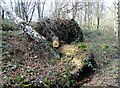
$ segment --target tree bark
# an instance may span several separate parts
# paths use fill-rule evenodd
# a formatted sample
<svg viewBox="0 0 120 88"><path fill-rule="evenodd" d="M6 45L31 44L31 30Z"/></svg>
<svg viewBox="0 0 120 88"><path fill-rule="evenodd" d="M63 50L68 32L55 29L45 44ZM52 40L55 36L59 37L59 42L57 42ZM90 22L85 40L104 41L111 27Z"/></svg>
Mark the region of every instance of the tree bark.
<svg viewBox="0 0 120 88"><path fill-rule="evenodd" d="M40 0L37 0L37 5L38 17L38 21L40 21L42 17L41 16L41 4Z"/></svg>
<svg viewBox="0 0 120 88"><path fill-rule="evenodd" d="M0 48L0 84L1 88L2 86L2 82L3 84L2 77L2 48ZM1 14L2 16L1 11L1 7L0 9L0 32L2 28L2 22L3 24L2 19ZM2 35L0 33L0 47L2 46Z"/></svg>
<svg viewBox="0 0 120 88"><path fill-rule="evenodd" d="M19 17L18 18L14 12L10 12L10 10L8 10L6 5L3 3L1 3L1 6L4 11L5 9L5 11L10 19L15 20L13 21L17 24L21 24L22 27L24 27L23 31L27 34L33 39L39 43L40 43L40 46L41 44L44 48L49 50L49 52L48 52L51 56L53 58L60 58L59 53L59 52L52 47L50 45L46 39L37 32L35 30L34 31L30 25L29 25L23 20Z"/></svg>
<svg viewBox="0 0 120 88"><path fill-rule="evenodd" d="M120 1L118 3L118 42L119 54L118 52L119 55L118 55L120 59Z"/></svg>
<svg viewBox="0 0 120 88"><path fill-rule="evenodd" d="M100 23L100 5L98 1L97 3L97 29L99 29Z"/></svg>
<svg viewBox="0 0 120 88"><path fill-rule="evenodd" d="M41 15L43 19L44 16L44 11L46 0L44 0L42 10Z"/></svg>
<svg viewBox="0 0 120 88"><path fill-rule="evenodd" d="M2 19L4 19L4 10L2 10Z"/></svg>
<svg viewBox="0 0 120 88"><path fill-rule="evenodd" d="M85 6L85 10L84 21L84 26L86 29L87 19L87 2L84 2Z"/></svg>
<svg viewBox="0 0 120 88"><path fill-rule="evenodd" d="M56 37L56 34L52 31L54 30L51 30L52 27L50 23L49 24L49 19L45 19L47 20L40 20L40 22L37 22L37 28L34 29L40 34L44 36L48 41L52 42L53 47L58 47L59 45L59 39L57 35Z"/></svg>

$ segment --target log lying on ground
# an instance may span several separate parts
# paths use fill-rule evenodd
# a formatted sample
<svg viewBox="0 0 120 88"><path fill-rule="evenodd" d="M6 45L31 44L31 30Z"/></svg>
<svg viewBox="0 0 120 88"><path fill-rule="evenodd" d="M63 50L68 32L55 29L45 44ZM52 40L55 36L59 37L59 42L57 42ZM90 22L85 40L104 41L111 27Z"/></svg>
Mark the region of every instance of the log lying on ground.
<svg viewBox="0 0 120 88"><path fill-rule="evenodd" d="M49 52L48 53L52 56L50 57L56 58L60 58L59 54L60 53L56 51L58 50L56 50L52 47L50 45L46 39L37 32L36 31L32 29L32 27L19 17L17 17L15 13L10 11L5 4L1 2L0 7L2 7L2 8L7 14L9 18L13 20L16 24L20 24L23 28L23 31L27 34L33 39L41 44L45 49L49 49Z"/></svg>
<svg viewBox="0 0 120 88"><path fill-rule="evenodd" d="M37 24L33 26L36 31L45 37L48 41L52 42L52 43L54 47L57 47L61 44L59 44L60 42L58 41L64 41L66 43L70 44L72 42L78 40L76 41L81 41L82 43L83 39L83 34L81 29L77 23L77 22L72 19L71 20L67 19L56 19L52 20L48 19L43 19L45 20L35 23ZM55 35L57 36L54 36Z"/></svg>
<svg viewBox="0 0 120 88"><path fill-rule="evenodd" d="M57 36L56 35L52 30L51 27L50 23L49 23L44 20L39 20L41 21L36 23L38 24L35 26L33 26L36 31L43 36L49 41L52 42L53 47L58 47L59 45L59 37Z"/></svg>

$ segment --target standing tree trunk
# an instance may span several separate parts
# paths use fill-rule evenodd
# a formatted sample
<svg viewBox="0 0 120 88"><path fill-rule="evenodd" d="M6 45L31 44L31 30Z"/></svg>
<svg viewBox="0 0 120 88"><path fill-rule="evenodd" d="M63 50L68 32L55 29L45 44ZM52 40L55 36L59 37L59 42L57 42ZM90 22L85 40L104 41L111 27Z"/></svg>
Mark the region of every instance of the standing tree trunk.
<svg viewBox="0 0 120 88"><path fill-rule="evenodd" d="M43 20L44 15L44 11L46 0L43 1L45 2L42 3L41 0L38 0L37 3L38 16L38 20L39 22L42 18ZM41 2L42 4L41 6ZM42 8L40 7L42 6Z"/></svg>
<svg viewBox="0 0 120 88"><path fill-rule="evenodd" d="M18 0L17 4L18 10L18 16L21 17L22 17L21 14L21 5L19 0Z"/></svg>
<svg viewBox="0 0 120 88"><path fill-rule="evenodd" d="M25 20L25 6L24 8L25 4L24 6L25 3L21 1L21 7L22 15L22 19Z"/></svg>
<svg viewBox="0 0 120 88"><path fill-rule="evenodd" d="M42 12L41 13L42 19L44 16L44 11L46 0L43 2Z"/></svg>
<svg viewBox="0 0 120 88"><path fill-rule="evenodd" d="M38 17L38 21L40 21L41 17L41 5L40 0L37 0L37 5Z"/></svg>
<svg viewBox="0 0 120 88"><path fill-rule="evenodd" d="M88 7L87 11L88 9L87 13L87 17L88 23L87 22L88 26L87 24L89 30L90 28L91 30L92 22L92 9L91 11L92 7L92 4L91 6L92 2L88 2Z"/></svg>
<svg viewBox="0 0 120 88"><path fill-rule="evenodd" d="M32 20L35 9L35 5L34 5L31 15L29 20L29 24Z"/></svg>
<svg viewBox="0 0 120 88"><path fill-rule="evenodd" d="M4 19L4 10L2 10L2 19Z"/></svg>
<svg viewBox="0 0 120 88"><path fill-rule="evenodd" d="M87 2L84 2L85 6L85 10L84 19L84 26L86 29L87 17Z"/></svg>
<svg viewBox="0 0 120 88"><path fill-rule="evenodd" d="M100 15L99 8L100 10L99 2L97 2L97 29L99 29L100 23Z"/></svg>
<svg viewBox="0 0 120 88"><path fill-rule="evenodd" d="M55 0L55 6L54 17L56 18L60 18L60 12L61 14L59 4L59 0Z"/></svg>
<svg viewBox="0 0 120 88"><path fill-rule="evenodd" d="M73 10L72 11L72 19L75 19L76 17L76 16L78 9L78 4L79 4L78 0L75 0L75 4L72 3Z"/></svg>
<svg viewBox="0 0 120 88"><path fill-rule="evenodd" d="M23 20L25 20L27 23L29 18L28 17L28 9L26 9L30 7L26 5L28 4L24 1L21 1L21 7Z"/></svg>
<svg viewBox="0 0 120 88"><path fill-rule="evenodd" d="M118 45L119 51L119 55L118 55L120 59L120 0L118 3Z"/></svg>
<svg viewBox="0 0 120 88"><path fill-rule="evenodd" d="M0 86L2 87L1 83L2 84L3 83L2 78L2 48L0 48ZM0 32L2 28L2 16L1 18L2 12L1 13L2 9L0 8ZM0 47L2 47L2 35L0 33Z"/></svg>
<svg viewBox="0 0 120 88"><path fill-rule="evenodd" d="M79 14L80 12L79 16L80 14L79 18L80 22L80 27L83 27L83 9L80 9L80 10ZM83 2L82 3L83 5Z"/></svg>

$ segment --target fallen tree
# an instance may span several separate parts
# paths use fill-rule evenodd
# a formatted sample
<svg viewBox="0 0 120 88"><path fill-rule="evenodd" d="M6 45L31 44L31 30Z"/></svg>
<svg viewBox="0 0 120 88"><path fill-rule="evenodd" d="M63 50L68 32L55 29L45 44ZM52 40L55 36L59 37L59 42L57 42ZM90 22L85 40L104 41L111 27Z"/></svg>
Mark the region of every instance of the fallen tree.
<svg viewBox="0 0 120 88"><path fill-rule="evenodd" d="M52 58L60 58L59 53L56 49L55 51L55 48L51 47L49 43L44 37L34 30L32 28L30 25L19 17L17 16L16 15L13 11L12 13L2 1L0 5L0 6L7 14L7 16L17 24L21 25L23 27L23 31L27 34L33 39L41 44L45 49L49 49L49 52L46 52L50 54ZM54 35L53 33L53 37L57 37Z"/></svg>
<svg viewBox="0 0 120 88"><path fill-rule="evenodd" d="M73 19L69 20L71 19L52 19L54 20L50 19L45 19L41 21L36 23L37 24L32 27L37 31L37 32L45 37L48 41L52 42L54 47L58 47L59 46L59 42L59 41L60 41L63 41L68 44L72 43L74 41L78 42L81 41L82 43L83 39L83 34L81 29L75 20ZM56 44L54 44L54 41L56 41ZM57 37L56 37L53 36L55 35L57 36ZM58 38L56 38L59 37L59 39L59 40L58 42Z"/></svg>

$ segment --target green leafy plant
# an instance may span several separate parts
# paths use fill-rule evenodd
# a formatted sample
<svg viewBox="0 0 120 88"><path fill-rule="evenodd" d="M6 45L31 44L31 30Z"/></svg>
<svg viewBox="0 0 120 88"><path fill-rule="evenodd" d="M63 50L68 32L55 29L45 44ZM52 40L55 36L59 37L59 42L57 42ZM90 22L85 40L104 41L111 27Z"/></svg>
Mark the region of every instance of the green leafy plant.
<svg viewBox="0 0 120 88"><path fill-rule="evenodd" d="M27 83L23 83L22 86L22 88L31 88L32 86L32 84Z"/></svg>
<svg viewBox="0 0 120 88"><path fill-rule="evenodd" d="M43 79L43 83L45 87L46 85L46 88L50 88L50 83L51 83L49 79L47 77Z"/></svg>
<svg viewBox="0 0 120 88"><path fill-rule="evenodd" d="M16 76L15 79L16 83L19 83L17 84L24 82L24 78L21 76Z"/></svg>
<svg viewBox="0 0 120 88"><path fill-rule="evenodd" d="M78 48L84 50L82 51L86 51L88 48L88 47L86 43L80 43L78 46Z"/></svg>
<svg viewBox="0 0 120 88"><path fill-rule="evenodd" d="M102 44L101 47L102 49L107 50L109 47L109 45L107 44Z"/></svg>

